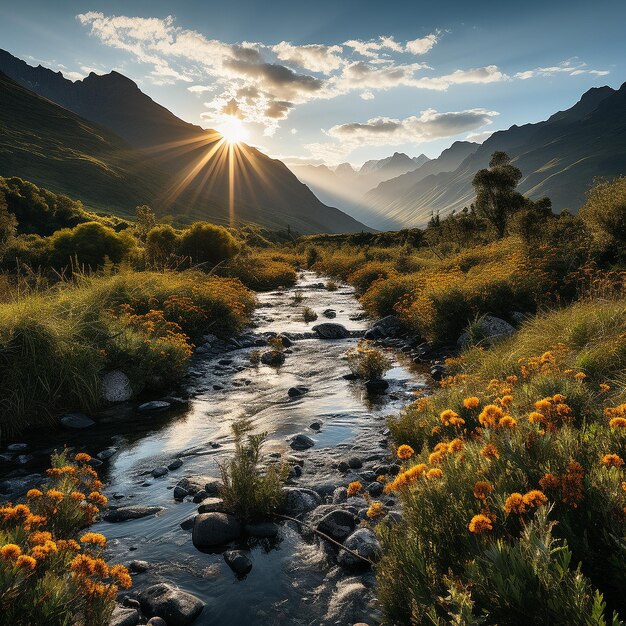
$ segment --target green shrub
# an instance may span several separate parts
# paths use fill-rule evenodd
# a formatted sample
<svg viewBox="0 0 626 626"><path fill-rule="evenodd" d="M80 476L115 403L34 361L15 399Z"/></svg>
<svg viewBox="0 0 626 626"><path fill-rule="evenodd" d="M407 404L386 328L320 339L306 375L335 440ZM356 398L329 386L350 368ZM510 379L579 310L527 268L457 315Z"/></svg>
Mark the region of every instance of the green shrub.
<svg viewBox="0 0 626 626"><path fill-rule="evenodd" d="M391 368L392 364L389 358L383 351L371 346L369 342L361 340L356 348L351 348L346 354L349 366L352 372L365 380L370 380L381 379L387 371Z"/></svg>
<svg viewBox="0 0 626 626"><path fill-rule="evenodd" d="M203 264L214 265L233 257L239 249L239 245L236 239L225 228L204 222L196 222L180 234L179 253L183 256L190 258L194 264Z"/></svg>
<svg viewBox="0 0 626 626"><path fill-rule="evenodd" d="M176 230L169 225L165 224L155 226L148 231L146 236L145 249L147 259L149 264L157 268L167 267L173 261L178 249L179 243L179 236Z"/></svg>
<svg viewBox="0 0 626 626"><path fill-rule="evenodd" d="M587 194L586 202L580 210L579 215L594 235L600 239L608 239L623 248L626 244L626 176L622 176L610 181L599 181L591 188Z"/></svg>

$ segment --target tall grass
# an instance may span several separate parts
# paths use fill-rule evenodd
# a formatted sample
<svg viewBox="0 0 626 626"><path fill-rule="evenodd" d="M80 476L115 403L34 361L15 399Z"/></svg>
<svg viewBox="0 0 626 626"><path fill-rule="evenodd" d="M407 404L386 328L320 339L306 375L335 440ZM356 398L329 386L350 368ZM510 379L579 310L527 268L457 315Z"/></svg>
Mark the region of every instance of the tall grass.
<svg viewBox="0 0 626 626"><path fill-rule="evenodd" d="M184 372L193 342L205 332L226 336L239 330L247 321L254 305L254 296L238 280L212 277L199 272L135 272L125 270L118 273L75 277L71 282L63 282L50 289L16 297L13 301L0 304L0 437L12 435L35 425L52 422L64 410L94 411L100 403L100 377L108 369L121 368L130 378L135 391L172 385Z"/></svg>

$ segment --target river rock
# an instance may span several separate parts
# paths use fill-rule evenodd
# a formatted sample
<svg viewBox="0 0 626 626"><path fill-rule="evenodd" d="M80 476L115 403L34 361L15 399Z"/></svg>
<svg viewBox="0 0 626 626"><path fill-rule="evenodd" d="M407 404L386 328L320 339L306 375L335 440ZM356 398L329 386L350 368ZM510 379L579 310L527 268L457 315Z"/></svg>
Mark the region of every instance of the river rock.
<svg viewBox="0 0 626 626"><path fill-rule="evenodd" d="M43 480L43 476L39 474L30 474L30 475L6 479L7 480L0 481L0 493L9 495L12 498L23 494L32 488L39 487Z"/></svg>
<svg viewBox="0 0 626 626"><path fill-rule="evenodd" d="M342 339L350 336L349 332L342 324L326 322L324 323L313 326L312 330L322 339Z"/></svg>
<svg viewBox="0 0 626 626"><path fill-rule="evenodd" d="M327 309L323 311L323 316L329 319L333 319L336 318L337 312L333 309Z"/></svg>
<svg viewBox="0 0 626 626"><path fill-rule="evenodd" d="M503 319L490 315L485 315L476 322L475 325L482 339L480 343L490 345L503 338L507 337L515 332L515 328ZM467 347L471 339L470 333L466 331L460 335L457 342L459 346L463 348Z"/></svg>
<svg viewBox="0 0 626 626"><path fill-rule="evenodd" d="M373 394L381 394L385 393L389 386L389 382L383 379L369 379L365 384L368 393Z"/></svg>
<svg viewBox="0 0 626 626"><path fill-rule="evenodd" d="M279 528L277 524L270 522L260 522L248 524L244 527L245 532L249 534L250 536L260 538L274 538L278 536Z"/></svg>
<svg viewBox="0 0 626 626"><path fill-rule="evenodd" d="M167 583L160 583L151 586L141 593L139 598L143 613L148 617L160 617L166 621L167 626L186 626L194 621L201 613L205 605L200 599Z"/></svg>
<svg viewBox="0 0 626 626"><path fill-rule="evenodd" d="M179 468L183 465L183 461L180 459L176 459L169 464L168 464L167 468L169 471L173 471Z"/></svg>
<svg viewBox="0 0 626 626"><path fill-rule="evenodd" d="M356 524L354 516L348 511L341 509L337 509L325 515L319 522L316 527L318 531L327 535L339 542L343 542L354 530Z"/></svg>
<svg viewBox="0 0 626 626"><path fill-rule="evenodd" d="M216 478L209 477L205 481L204 486L204 490L208 495L213 497L217 496L220 492L223 486L222 481Z"/></svg>
<svg viewBox="0 0 626 626"><path fill-rule="evenodd" d="M129 563L128 568L131 573L140 574L145 572L149 570L150 566L147 561L139 560L134 560Z"/></svg>
<svg viewBox="0 0 626 626"><path fill-rule="evenodd" d="M344 546L361 556L373 562L377 561L381 553L381 546L376 536L373 531L367 528L359 528L348 537L344 542ZM348 569L357 569L367 567L367 563L348 552L344 550L340 550L337 560L340 564Z"/></svg>
<svg viewBox="0 0 626 626"><path fill-rule="evenodd" d="M224 501L219 498L209 497L202 500L198 508L198 513L224 512Z"/></svg>
<svg viewBox="0 0 626 626"><path fill-rule="evenodd" d="M168 626L167 622L163 619L160 617L151 617L146 624L146 626Z"/></svg>
<svg viewBox="0 0 626 626"><path fill-rule="evenodd" d="M285 361L285 354L281 351L277 351L269 350L271 351L266 351L261 354L261 362L267 365L271 365L275 366L282 365Z"/></svg>
<svg viewBox="0 0 626 626"><path fill-rule="evenodd" d="M163 466L156 468L152 470L151 475L155 478L159 478L164 476L169 473L169 471L167 467Z"/></svg>
<svg viewBox="0 0 626 626"><path fill-rule="evenodd" d="M289 397L299 397L305 394L309 390L308 387L302 386L297 386L289 388L288 393Z"/></svg>
<svg viewBox="0 0 626 626"><path fill-rule="evenodd" d="M346 502L347 498L347 487L337 487L332 494L332 503L339 503Z"/></svg>
<svg viewBox="0 0 626 626"><path fill-rule="evenodd" d="M398 336L402 330L402 324L396 315L389 315L374 322L371 329L375 329L385 338Z"/></svg>
<svg viewBox="0 0 626 626"><path fill-rule="evenodd" d="M290 443L290 447L295 450L299 451L303 451L308 449L314 446L315 444L314 440L310 437L304 434L297 434L291 439Z"/></svg>
<svg viewBox="0 0 626 626"><path fill-rule="evenodd" d="M242 577L249 573L252 568L252 562L245 552L242 550L229 550L224 553L224 559L227 564L238 577Z"/></svg>
<svg viewBox="0 0 626 626"><path fill-rule="evenodd" d="M308 489L293 487L283 487L283 493L285 497L282 509L284 513L290 516L297 516L312 510L321 504L321 497L315 491Z"/></svg>
<svg viewBox="0 0 626 626"><path fill-rule="evenodd" d="M337 585L329 602L327 613L324 619L324 623L333 624L342 624L358 626L368 626L361 621L368 618L366 611L368 591L364 584L356 578L351 577L340 581Z"/></svg>
<svg viewBox="0 0 626 626"><path fill-rule="evenodd" d="M293 345L293 341L288 337L284 335L279 335L278 337L281 341L283 345L285 348L289 348Z"/></svg>
<svg viewBox="0 0 626 626"><path fill-rule="evenodd" d="M140 615L138 611L134 608L129 608L116 605L114 609L109 622L109 626L135 626L139 623Z"/></svg>
<svg viewBox="0 0 626 626"><path fill-rule="evenodd" d="M120 370L113 370L104 374L101 379L101 396L104 401L113 403L118 402L124 402L130 400L133 394L130 379L125 373Z"/></svg>
<svg viewBox="0 0 626 626"><path fill-rule="evenodd" d="M311 423L309 427L311 430L318 431L321 429L322 425L322 423L318 421Z"/></svg>
<svg viewBox="0 0 626 626"><path fill-rule="evenodd" d="M15 443L8 445L6 449L9 452L25 452L29 450L29 445L25 443Z"/></svg>
<svg viewBox="0 0 626 626"><path fill-rule="evenodd" d="M191 477L186 477L179 480L174 489L173 495L175 500L182 500L189 495L195 495L201 491L205 490L205 486L211 478L207 476L189 476Z"/></svg>
<svg viewBox="0 0 626 626"><path fill-rule="evenodd" d="M141 413L151 413L162 412L168 410L172 405L168 402L163 400L154 400L142 404L137 407L137 411Z"/></svg>
<svg viewBox="0 0 626 626"><path fill-rule="evenodd" d="M165 509L159 506L151 506L131 505L118 508L118 509L108 511L103 518L106 522L115 523L131 520L138 519L156 514Z"/></svg>
<svg viewBox="0 0 626 626"><path fill-rule="evenodd" d="M117 452L117 448L113 447L109 447L97 453L97 457L102 461L108 460L110 458Z"/></svg>
<svg viewBox="0 0 626 626"><path fill-rule="evenodd" d="M360 469L363 465L363 464L362 460L358 457L350 457L347 461L349 468L354 469Z"/></svg>
<svg viewBox="0 0 626 626"><path fill-rule="evenodd" d="M212 548L218 546L224 545L238 538L241 534L241 525L234 516L218 512L198 514L194 521L193 533L192 538L194 545L198 548Z"/></svg>
<svg viewBox="0 0 626 626"><path fill-rule="evenodd" d="M373 497L377 497L381 495L383 492L383 487L382 483L378 482L372 482L367 488L368 493Z"/></svg>
<svg viewBox="0 0 626 626"><path fill-rule="evenodd" d="M88 428L95 425L95 421L81 413L71 413L67 414L60 418L60 422L63 427L70 429L83 429Z"/></svg>

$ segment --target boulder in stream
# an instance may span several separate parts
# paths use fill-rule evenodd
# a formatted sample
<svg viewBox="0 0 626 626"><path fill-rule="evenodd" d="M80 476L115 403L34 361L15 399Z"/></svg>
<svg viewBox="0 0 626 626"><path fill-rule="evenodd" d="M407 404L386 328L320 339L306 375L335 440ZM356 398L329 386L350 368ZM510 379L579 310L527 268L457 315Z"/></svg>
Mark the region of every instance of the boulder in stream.
<svg viewBox="0 0 626 626"><path fill-rule="evenodd" d="M313 326L312 330L322 339L341 339L349 337L350 335L349 331L342 324L326 322Z"/></svg>
<svg viewBox="0 0 626 626"><path fill-rule="evenodd" d="M113 403L118 402L124 402L130 400L133 394L130 379L125 373L120 370L112 370L104 374L101 379L101 396L104 401Z"/></svg>
<svg viewBox="0 0 626 626"><path fill-rule="evenodd" d="M290 447L295 450L302 451L306 450L314 446L315 443L313 439L308 436L304 434L300 433L293 437L290 443Z"/></svg>
<svg viewBox="0 0 626 626"><path fill-rule="evenodd" d="M88 428L95 425L95 421L81 413L70 413L65 415L60 418L60 422L63 427L70 429L83 429Z"/></svg>
<svg viewBox="0 0 626 626"><path fill-rule="evenodd" d="M344 546L362 557L372 562L376 562L380 558L381 552L381 546L374 532L368 528L359 528L348 537L344 542ZM361 569L369 566L367 562L344 550L340 550L337 560L339 564L351 570Z"/></svg>
<svg viewBox="0 0 626 626"><path fill-rule="evenodd" d="M130 505L107 511L103 518L106 522L115 523L138 519L156 514L165 509L159 506L152 506Z"/></svg>
<svg viewBox="0 0 626 626"><path fill-rule="evenodd" d="M143 613L148 617L160 617L165 620L168 626L186 626L192 623L201 613L205 605L200 599L167 583L160 583L151 586L141 593L139 599Z"/></svg>
<svg viewBox="0 0 626 626"><path fill-rule="evenodd" d="M240 537L242 529L240 523L234 516L220 512L201 513L195 517L192 538L194 545L198 549L207 548L213 548L224 545Z"/></svg>
<svg viewBox="0 0 626 626"><path fill-rule="evenodd" d="M252 562L245 552L242 550L229 550L224 553L224 559L227 564L238 577L242 577L249 573L252 568Z"/></svg>

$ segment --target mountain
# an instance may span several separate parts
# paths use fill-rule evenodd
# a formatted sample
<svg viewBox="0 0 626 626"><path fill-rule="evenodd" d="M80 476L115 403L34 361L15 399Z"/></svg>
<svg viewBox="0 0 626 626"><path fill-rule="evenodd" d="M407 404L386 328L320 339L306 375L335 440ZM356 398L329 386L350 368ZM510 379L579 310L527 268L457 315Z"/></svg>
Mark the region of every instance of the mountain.
<svg viewBox="0 0 626 626"><path fill-rule="evenodd" d="M487 166L492 152L499 150L507 152L524 176L519 186L519 191L535 199L548 195L556 212L566 208L576 212L584 201L585 193L595 177L614 177L626 173L626 83L618 90L607 87L589 89L570 109L557 112L545 121L521 126L513 126L507 130L496 132L452 171L433 173L418 180L418 173L431 162L411 174L387 182L366 197L376 211L384 215L396 225L417 226L425 224L434 211L443 215L470 205L476 198L471 183L476 171ZM381 227L386 223L372 222L372 226ZM416 176L410 185L410 176Z"/></svg>
<svg viewBox="0 0 626 626"><path fill-rule="evenodd" d="M11 80L4 76L2 120L9 132L20 137L22 148L14 149L4 133L1 137L0 175L16 175L80 199L89 207L128 214L136 204L149 203L159 214L170 214L182 219L203 219L218 223L229 223L232 212L237 223L252 222L271 228L287 228L302 233L358 232L368 228L339 210L325 205L282 163L245 144L229 147L218 133L183 121L143 93L133 81L116 72L100 76L92 73L82 81L73 82L46 68L31 66L4 51L0 51L0 68ZM66 158L87 142L86 135L103 136L110 146L118 142L120 156L97 142L89 148L80 165ZM16 110L19 98L37 113L29 119ZM54 119L64 118L68 130L65 134L55 132ZM30 137L38 151L28 155L27 144ZM45 147L52 143L58 150L54 157ZM92 171L98 176L98 184L89 184ZM127 190L111 193L116 184ZM232 207L230 190L234 188L234 203ZM229 171L228 162L235 162L235 167ZM74 113L71 124L66 115Z"/></svg>
<svg viewBox="0 0 626 626"><path fill-rule="evenodd" d="M383 181L399 176L426 164L430 159L423 154L412 158L403 153L396 152L391 156L383 159L366 161L357 171L350 163L343 163L332 169L325 165L316 166L308 165L295 165L290 168L301 181L310 187L315 194L322 202L339 207L357 219L369 225L381 222L379 215L364 201L365 194Z"/></svg>
<svg viewBox="0 0 626 626"><path fill-rule="evenodd" d="M419 182L428 177L455 170L466 158L478 149L479 144L465 141L457 141L441 153L436 159L428 160L416 169L381 183L375 188L371 190L363 197L362 202L377 217L370 222L382 228L395 229L400 228L406 223L402 215L403 201L405 197L411 198L415 188Z"/></svg>

